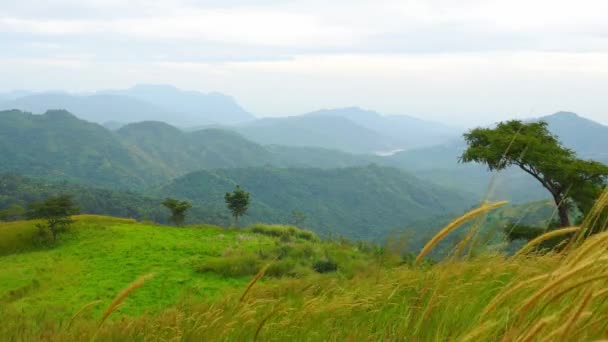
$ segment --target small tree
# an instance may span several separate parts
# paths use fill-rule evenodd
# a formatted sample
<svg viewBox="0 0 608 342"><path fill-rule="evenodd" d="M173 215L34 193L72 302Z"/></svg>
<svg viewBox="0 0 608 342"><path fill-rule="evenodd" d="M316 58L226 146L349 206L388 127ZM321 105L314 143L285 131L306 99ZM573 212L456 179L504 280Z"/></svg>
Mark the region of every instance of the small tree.
<svg viewBox="0 0 608 342"><path fill-rule="evenodd" d="M58 196L50 197L43 201L30 204L28 209L28 217L32 219L41 219L45 220L45 224L37 224L41 234L45 234L46 230L50 232L54 241L56 241L57 235L67 230L73 222L71 216L79 213L79 208L75 206L70 195L60 195Z"/></svg>
<svg viewBox="0 0 608 342"><path fill-rule="evenodd" d="M184 224L187 210L188 210L192 207L191 203L185 201L181 201L171 198L166 198L161 204L171 211L171 215L169 219L173 224L177 226L181 226Z"/></svg>
<svg viewBox="0 0 608 342"><path fill-rule="evenodd" d="M250 194L246 191L241 189L239 185L237 185L235 190L231 193L226 192L225 197L225 201L229 210L230 210L232 214L235 219L237 227L239 226L239 217L245 214L248 209L249 203Z"/></svg>
<svg viewBox="0 0 608 342"><path fill-rule="evenodd" d="M301 227L300 226L306 219L307 218L305 214L297 210L293 210L291 214L292 223L297 227Z"/></svg>
<svg viewBox="0 0 608 342"><path fill-rule="evenodd" d="M477 128L464 135L468 148L460 158L460 162L477 162L487 165L490 171L501 170L511 166L516 166L536 179L543 187L549 191L558 209L559 221L562 227L570 226L569 210L574 205L585 214L590 210L600 193L608 175L608 166L595 161L578 159L574 151L562 146L556 137L549 132L546 121L526 123L516 120L499 123L496 128Z"/></svg>

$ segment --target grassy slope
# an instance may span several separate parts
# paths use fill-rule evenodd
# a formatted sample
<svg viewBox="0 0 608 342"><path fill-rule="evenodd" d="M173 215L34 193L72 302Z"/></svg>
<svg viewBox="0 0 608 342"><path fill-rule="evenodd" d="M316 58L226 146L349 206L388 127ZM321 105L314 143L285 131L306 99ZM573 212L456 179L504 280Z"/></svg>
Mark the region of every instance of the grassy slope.
<svg viewBox="0 0 608 342"><path fill-rule="evenodd" d="M125 313L136 314L164 307L187 295L200 299L214 296L230 286L244 286L249 278L222 278L212 273L196 274L194 266L208 258L218 256L228 248L254 250L271 246L274 242L271 238L261 235L251 235L251 239L243 240L236 238L241 232L224 230L210 226L195 228L170 228L134 222L130 220L91 216L79 216L71 233L63 236L58 246L53 248L32 250L0 257L0 302L10 303L15 308L30 314L46 314L62 317L73 314L85 304L95 300L102 300L106 306L119 291L140 275L153 272L157 274L153 281L132 296L120 310ZM0 224L0 251L19 245L28 246L36 229L31 221Z"/></svg>
<svg viewBox="0 0 608 342"><path fill-rule="evenodd" d="M326 275L312 274L299 278L258 281L242 298L243 288L225 286L225 297L188 298L177 305L146 315L111 320L100 327L98 316L82 315L69 323L45 320L24 320L21 311L0 310L5 319L0 326L0 339L43 339L52 341L109 340L113 341L132 340L245 340L294 341L315 340L348 341L371 340L458 341L582 341L604 339L608 331L608 292L606 288L608 261L606 254L608 239L604 219L596 220L608 206L608 191L599 200L595 212L583 227L600 228L604 231L579 244L574 244L560 253L526 254L509 257L488 250L474 257L450 258L434 265L422 264L418 265L404 264L389 253L368 256L370 262L359 265L351 276L340 273ZM81 248L101 243L100 239L82 240L84 230L107 230L117 235L146 232L156 228L115 220L102 221L97 228L91 221L73 238L87 243ZM153 280L131 294L122 310L127 312L127 305L154 303L149 297L162 298L154 289L158 289ZM154 239L185 243L186 247L190 242L167 237L180 234L196 239L196 232L218 234L215 230L157 228ZM71 246L69 238L57 250L17 254L0 259L60 251L49 257L54 263L64 259ZM161 249L166 245L146 240L150 235L139 235L139 248ZM147 262L148 267L123 266L138 274L159 268L156 260ZM115 263L121 250L114 241L109 251L116 255L105 262ZM172 267L165 269L171 274L185 268L171 256ZM334 242L331 249L354 251L353 246ZM73 272L75 260L64 263L61 272ZM67 284L75 273L56 276ZM105 276L121 272L115 264ZM191 260L178 252L173 252L182 260ZM97 283L91 283L91 288L103 288ZM461 255L468 254L465 247Z"/></svg>

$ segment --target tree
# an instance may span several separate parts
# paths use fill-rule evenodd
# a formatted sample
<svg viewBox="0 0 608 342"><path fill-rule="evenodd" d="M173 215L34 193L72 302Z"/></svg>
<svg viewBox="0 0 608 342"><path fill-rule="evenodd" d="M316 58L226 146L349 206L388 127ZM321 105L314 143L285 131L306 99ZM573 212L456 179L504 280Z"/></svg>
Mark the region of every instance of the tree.
<svg viewBox="0 0 608 342"><path fill-rule="evenodd" d="M174 225L178 226L182 226L185 222L186 212L192 207L191 203L185 201L181 201L171 198L166 198L161 204L166 207L171 211L171 215L169 219Z"/></svg>
<svg viewBox="0 0 608 342"><path fill-rule="evenodd" d="M51 234L54 242L58 234L63 232L68 229L73 222L71 216L79 213L79 208L75 206L70 195L60 195L56 196L50 197L43 201L31 203L28 207L28 217L32 219L42 219L46 221L45 224L38 224L37 226L42 234L48 230Z"/></svg>
<svg viewBox="0 0 608 342"><path fill-rule="evenodd" d="M241 189L239 185L237 185L235 190L231 193L227 192L225 195L225 201L229 210L230 210L232 214L235 219L237 227L239 226L239 217L245 214L248 209L249 203L250 194L246 191Z"/></svg>
<svg viewBox="0 0 608 342"><path fill-rule="evenodd" d="M575 206L584 214L590 210L605 184L608 176L608 166L595 161L578 159L574 151L562 146L556 137L549 132L546 121L526 123L516 120L499 123L496 128L476 128L463 135L469 147L460 158L460 162L478 162L486 165L490 171L501 170L511 166L517 166L540 182L544 188L549 191L558 209L559 223L562 227L570 226L569 211Z"/></svg>
<svg viewBox="0 0 608 342"><path fill-rule="evenodd" d="M303 213L297 210L293 210L291 214L292 217L291 218L293 223L296 227L300 227L300 226L306 219L306 215Z"/></svg>
<svg viewBox="0 0 608 342"><path fill-rule="evenodd" d="M14 204L5 209L1 210L0 211L0 221L16 221L22 219L25 215L26 211L23 207L16 204Z"/></svg>

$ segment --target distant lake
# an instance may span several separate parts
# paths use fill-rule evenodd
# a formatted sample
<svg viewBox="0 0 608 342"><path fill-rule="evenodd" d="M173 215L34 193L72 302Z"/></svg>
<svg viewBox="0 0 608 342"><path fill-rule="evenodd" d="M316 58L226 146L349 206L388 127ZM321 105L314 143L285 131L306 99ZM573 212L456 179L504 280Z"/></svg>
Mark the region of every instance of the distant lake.
<svg viewBox="0 0 608 342"><path fill-rule="evenodd" d="M376 155L384 157L393 155L399 152L401 152L405 150L403 149L393 149L395 150L381 151L375 152Z"/></svg>

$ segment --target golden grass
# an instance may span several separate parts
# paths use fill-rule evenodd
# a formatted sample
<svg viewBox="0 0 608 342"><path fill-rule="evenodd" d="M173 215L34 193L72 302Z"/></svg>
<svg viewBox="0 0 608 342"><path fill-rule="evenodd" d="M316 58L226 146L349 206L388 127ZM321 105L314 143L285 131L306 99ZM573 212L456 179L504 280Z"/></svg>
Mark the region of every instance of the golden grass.
<svg viewBox="0 0 608 342"><path fill-rule="evenodd" d="M536 246L547 240L557 237L565 235L575 233L581 229L578 227L566 227L568 228L563 228L551 231L543 234L537 237L530 241L517 252L515 256L519 256L526 253Z"/></svg>
<svg viewBox="0 0 608 342"><path fill-rule="evenodd" d="M110 305L103 314L99 324L101 327L106 320L114 311L118 309L118 308L131 293L144 285L146 281L154 277L156 275L152 273L150 274L144 275L140 277L131 283L116 296Z"/></svg>
<svg viewBox="0 0 608 342"><path fill-rule="evenodd" d="M271 264L268 264L259 271L252 279L249 283L241 297L239 301L240 303L244 302L246 297L249 292L257 282L263 276L270 265Z"/></svg>
<svg viewBox="0 0 608 342"><path fill-rule="evenodd" d="M72 316L67 326L70 327L75 319L88 309L93 307L101 303L103 301L99 300L95 300L85 305Z"/></svg>
<svg viewBox="0 0 608 342"><path fill-rule="evenodd" d="M469 220L494 209L507 204L507 201L504 201L491 204L484 204L478 208L472 210L460 217L450 223L442 229L425 245L416 258L415 262L418 263L444 238L451 232Z"/></svg>

